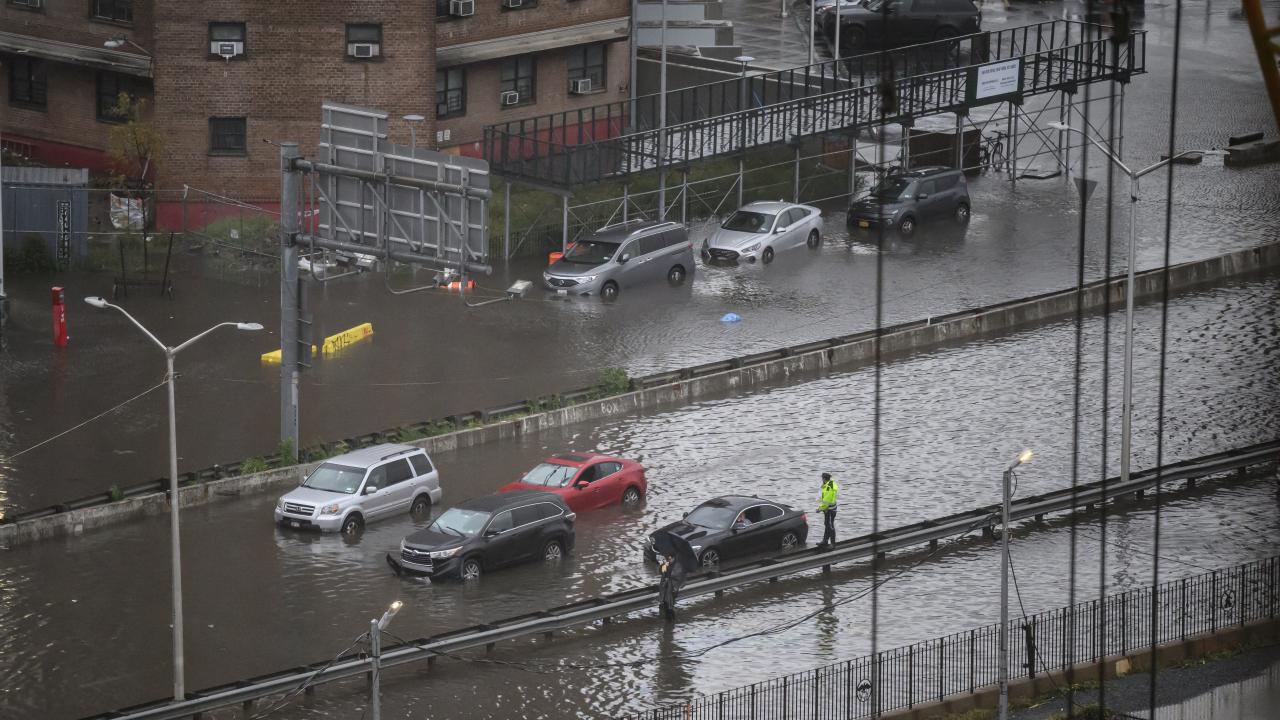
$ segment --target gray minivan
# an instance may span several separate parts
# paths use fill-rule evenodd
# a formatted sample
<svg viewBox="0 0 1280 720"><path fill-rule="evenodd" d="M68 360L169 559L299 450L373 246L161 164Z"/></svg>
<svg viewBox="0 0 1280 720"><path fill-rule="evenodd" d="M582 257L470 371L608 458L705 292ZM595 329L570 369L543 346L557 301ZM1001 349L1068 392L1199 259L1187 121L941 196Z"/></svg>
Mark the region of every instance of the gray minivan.
<svg viewBox="0 0 1280 720"><path fill-rule="evenodd" d="M962 171L943 167L923 167L889 174L865 197L851 204L846 218L849 228L870 229L882 226L887 229L897 228L902 237L912 236L920 222L950 218L961 224L968 223L971 208L966 179Z"/></svg>
<svg viewBox="0 0 1280 720"><path fill-rule="evenodd" d="M664 280L672 285L682 285L694 269L694 252L685 227L676 222L633 221L602 228L588 238L574 243L565 254L544 272L544 286L558 294L579 296L598 295L605 300L615 300L621 290Z"/></svg>
<svg viewBox="0 0 1280 720"><path fill-rule="evenodd" d="M413 515L423 515L442 498L438 472L425 450L411 445L387 443L357 450L330 458L317 467L298 487L279 498L274 513L275 522L282 527L316 529L329 532L340 531L346 535L359 535L367 522L408 510Z"/></svg>

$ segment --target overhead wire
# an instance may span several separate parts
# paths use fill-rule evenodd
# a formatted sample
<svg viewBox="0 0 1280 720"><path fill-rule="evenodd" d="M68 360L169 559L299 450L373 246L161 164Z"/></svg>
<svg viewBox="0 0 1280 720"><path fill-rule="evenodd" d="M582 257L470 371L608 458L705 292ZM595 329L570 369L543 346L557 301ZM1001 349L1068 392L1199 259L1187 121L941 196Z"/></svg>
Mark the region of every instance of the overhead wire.
<svg viewBox="0 0 1280 720"><path fill-rule="evenodd" d="M367 630L358 636L350 645L338 653L324 665L314 671L293 689L285 693L274 703L263 710L251 716L249 720L259 720L284 708L290 700L314 685L317 678L347 655L353 649L370 638Z"/></svg>
<svg viewBox="0 0 1280 720"><path fill-rule="evenodd" d="M62 437L122 408L127 405L160 388L167 384L167 380L162 380L157 384L110 408L86 420L15 453L5 456L4 461L12 460L16 458Z"/></svg>

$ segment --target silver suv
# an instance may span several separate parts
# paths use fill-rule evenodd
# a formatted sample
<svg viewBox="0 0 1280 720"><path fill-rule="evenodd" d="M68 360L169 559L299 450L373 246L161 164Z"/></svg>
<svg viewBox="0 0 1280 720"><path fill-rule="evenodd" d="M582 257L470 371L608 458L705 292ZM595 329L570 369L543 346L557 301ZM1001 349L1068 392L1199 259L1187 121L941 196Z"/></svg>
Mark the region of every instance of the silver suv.
<svg viewBox="0 0 1280 720"><path fill-rule="evenodd" d="M579 296L598 295L605 300L615 300L622 289L665 280L672 285L681 285L694 270L694 252L685 227L676 222L635 221L601 228L589 238L577 242L558 260L544 272L544 287L559 294Z"/></svg>
<svg viewBox="0 0 1280 720"><path fill-rule="evenodd" d="M969 221L971 207L966 178L962 171L941 167L923 167L888 174L865 198L852 202L848 212L847 221L850 228L873 229L882 226L887 229L896 228L901 236L909 237L915 233L918 223L949 218L962 225Z"/></svg>
<svg viewBox="0 0 1280 720"><path fill-rule="evenodd" d="M404 444L382 444L330 458L313 471L300 486L280 498L274 512L275 522L282 526L296 528L313 528L328 532L340 531L345 534L358 535L367 523L407 509L415 515L423 513L443 497L437 471L424 449Z"/></svg>

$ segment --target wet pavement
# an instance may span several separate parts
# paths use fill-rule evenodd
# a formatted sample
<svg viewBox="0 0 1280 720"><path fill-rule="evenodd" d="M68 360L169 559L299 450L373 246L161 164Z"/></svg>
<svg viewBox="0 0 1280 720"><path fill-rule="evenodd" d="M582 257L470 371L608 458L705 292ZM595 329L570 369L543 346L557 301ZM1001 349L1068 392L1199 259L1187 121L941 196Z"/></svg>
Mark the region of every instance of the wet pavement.
<svg viewBox="0 0 1280 720"><path fill-rule="evenodd" d="M184 510L188 685L194 689L323 659L342 649L394 598L407 603L390 628L400 637L417 637L650 582L654 572L639 561L645 535L710 495L746 491L809 509L816 501L817 473L831 469L844 483L838 530L844 537L871 530L872 369L862 369L727 397L711 398L674 410L557 429L509 443L436 455L447 505L496 489L547 454L569 448L612 451L645 462L650 482L648 502L636 511L605 510L580 517L576 554L559 568L535 564L491 574L474 586L394 578L381 557L415 526L408 516L373 525L358 542L276 529L271 524L272 494ZM391 672L383 704L389 718L448 708L456 718L598 716L721 689L865 653L870 647L867 573L860 567L838 572L831 584L814 577L758 586L689 604L672 634L648 613L609 627L575 632L555 642L503 646L493 657L522 667L443 662L429 676ZM1034 462L1019 472L1018 495L1048 491L1070 483L1074 324L1064 322L898 359L883 367L880 527L896 526L997 501L1000 469L1025 446L1036 449ZM169 680L167 518L157 517L77 537L7 550L0 588L0 701L18 717L70 718L164 696ZM1277 313L1280 308L1280 276L1274 275L1176 297L1169 307L1169 348L1166 358L1165 459L1170 462L1280 436ZM1280 497L1273 477L1168 492L1160 509L1162 579L1267 556L1280 549ZM999 548L974 536L913 567L916 556L895 560L887 572L905 571L880 590L879 645L882 649L994 621ZM1106 545L1097 518L1081 520L1075 578L1076 599L1150 583L1154 504L1124 500L1107 518ZM1070 524L1062 520L1019 532L1013 544L1022 602L1030 614L1070 602ZM1160 308L1146 305L1137 314L1134 468L1154 464ZM1080 457L1083 483L1101 476L1102 316L1085 324ZM352 718L364 707L358 693L325 689L310 710L281 713L281 717ZM825 606L836 608L779 636L750 638L711 650L713 646ZM1117 365L1108 377L1112 438L1119 421ZM1109 322L1113 362L1120 348L1118 315ZM1107 472L1116 472L1114 444ZM475 687L503 688L484 696Z"/></svg>
<svg viewBox="0 0 1280 720"><path fill-rule="evenodd" d="M304 445L590 385L601 368L621 367L640 375L872 328L879 297L886 323L918 319L1069 286L1075 282L1080 203L1066 180L1022 181L1013 190L998 173L972 179L973 217L967 228L924 227L911 243L890 238L879 251L874 237L848 237L839 207L828 208L823 249L783 253L771 267L701 267L687 286L629 293L610 306L591 299L564 302L539 294L516 303L468 310L458 297L436 292L394 297L385 288L425 283L428 275L365 276L309 288L318 338L363 322L375 325L372 341L318 362L302 376L301 435ZM0 512L11 513L161 477L166 473L164 396L160 390L46 444L34 447L144 391L162 380L164 359L123 317L83 305L80 297L111 293L108 275L64 274L55 279L67 289L71 345L57 350L49 339L48 280L10 277L11 319L0 355ZM278 347L278 284L272 273L218 272L195 256L181 258L173 302L138 290L122 303L163 339L176 342L229 318L264 322L269 331L255 335L223 331L179 355L178 413L180 469L192 470L276 451L278 434L278 367L259 364L258 355ZM1228 135L1271 126L1243 22L1224 5L1188 4L1184 20L1178 146L1221 145ZM1172 261L1204 257L1280 239L1280 166L1228 170L1211 159L1199 166L1177 167L1174 194ZM1154 161L1166 146L1172 6L1150 3L1146 17L1150 74L1135 78L1126 101L1125 154ZM1085 279L1123 272L1127 254L1121 233L1106 251L1107 198L1126 205L1122 190L1111 194L1104 182L1095 192L1086 219ZM1157 172L1143 181L1137 265L1157 267L1163 256L1165 177ZM528 257L500 268L481 284L498 290L517 277L536 279L543 266ZM1080 5L1048 3L1018 7L1002 21L1013 23L1078 12ZM1004 12L987 4L983 22L997 23ZM1126 228L1127 210L1117 207L1112 223ZM731 310L744 320L725 326L718 319ZM876 293L877 262L883 264L883 289ZM1103 178L1095 156L1091 177Z"/></svg>

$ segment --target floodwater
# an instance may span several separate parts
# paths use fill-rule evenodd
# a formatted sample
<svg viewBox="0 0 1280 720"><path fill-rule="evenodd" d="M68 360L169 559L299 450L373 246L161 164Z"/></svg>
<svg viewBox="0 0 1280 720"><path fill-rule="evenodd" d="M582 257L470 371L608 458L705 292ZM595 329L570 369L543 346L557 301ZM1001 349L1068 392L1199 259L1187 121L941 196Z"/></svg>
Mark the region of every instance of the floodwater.
<svg viewBox="0 0 1280 720"><path fill-rule="evenodd" d="M644 535L711 495L745 491L807 508L816 503L817 473L830 469L844 484L838 530L845 537L872 529L873 370L868 368L701 402L678 409L553 430L512 443L438 454L446 505L493 490L547 454L567 449L598 449L640 459L648 466L651 490L645 506L634 511L606 510L580 517L576 554L561 566L529 565L488 575L474 586L394 578L381 557L415 526L407 516L372 526L359 541L279 530L271 524L272 494L190 509L183 514L188 687L194 689L329 657L345 647L395 598L406 602L390 630L408 639L650 582L654 573L639 560ZM864 567L837 572L833 582L795 578L690 603L672 634L647 613L608 628L578 631L554 642L502 647L494 656L523 666L441 662L431 674L391 673L383 705L389 717L410 717L448 707L448 717L476 718L610 715L851 657L870 650L868 578ZM893 360L882 369L880 527L891 527L997 501L1001 469L1026 446L1036 449L1034 461L1019 471L1017 496L1063 487L1071 482L1074 323L1061 323ZM0 702L16 717L70 718L164 696L169 686L167 518L157 517L68 539L7 550L0 606ZM1153 547L1153 502L1124 501L1106 518L1106 546L1098 518L1081 520L1072 596L1069 525L1064 519L1018 533L1013 545L1022 604L1032 613L1079 599L1151 582L1153 550L1161 555L1161 579L1268 556L1280 548L1280 499L1274 478L1203 483L1196 491L1167 491L1162 502L1158 551ZM1271 275L1177 297L1169 304L1164 380L1164 459L1171 461L1274 438L1279 434L1280 352L1280 276ZM918 556L895 559L887 572L903 571L879 590L878 646L882 649L994 621L999 547L974 537L916 565ZM1161 309L1148 305L1137 312L1134 468L1154 464ZM1087 318L1082 339L1080 482L1101 477L1104 316ZM353 718L363 706L358 690L322 689L311 708L281 713L281 717ZM1110 316L1109 437L1118 429L1120 316ZM833 610L779 634L712 647L827 606ZM1116 472L1115 444L1108 451L1107 473Z"/></svg>
<svg viewBox="0 0 1280 720"><path fill-rule="evenodd" d="M912 243L890 239L880 251L870 237L848 238L839 208L829 208L822 251L784 253L769 267L702 268L685 288L629 293L608 307L593 299L565 302L540 294L515 303L468 309L456 295L434 292L397 296L386 290L423 284L429 277L367 275L308 287L317 338L368 321L376 328L373 340L317 362L302 376L300 437L305 445L591 385L602 368L622 367L635 376L873 328L878 301L886 323L919 319L1071 286L1076 279L1080 208L1068 180L1019 181L1015 189L998 173L973 179L973 219L966 229L924 227ZM110 276L67 274L53 280L10 277L11 319L0 354L0 512L8 514L162 477L167 473L166 406L162 388L82 426L163 380L164 358L124 317L81 304L84 295L110 295ZM252 335L224 329L178 357L178 423L180 470L194 470L277 450L279 368L260 364L259 354L278 348L278 281L267 273L216 271L196 256L178 262L177 296L172 302L137 289L121 303L165 341L176 343L224 320L262 321L269 331ZM1177 147L1222 146L1227 136L1272 125L1244 23L1223 5L1204 4L1184 21ZM1174 180L1171 259L1177 263L1280 239L1280 165L1228 170L1212 157L1199 166L1179 166ZM1167 116L1171 83L1172 5L1147 3L1149 74L1134 77L1125 99L1124 154L1139 165L1167 150ZM1109 189L1096 152L1088 175L1101 181L1087 210L1085 276L1089 280L1126 269L1127 188ZM1157 267L1163 259L1166 178L1162 170L1144 178L1139 208L1138 267ZM983 22L1008 25L1079 13L1078 3L1043 3L1009 13L988 2ZM65 349L51 346L47 287L55 282L66 288L71 341ZM514 278L538 279L542 263L528 258L498 268L482 285L499 290ZM1115 204L1111 253L1106 238L1107 201ZM744 319L730 326L718 322L730 310Z"/></svg>

